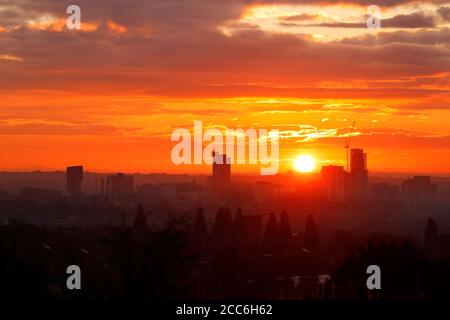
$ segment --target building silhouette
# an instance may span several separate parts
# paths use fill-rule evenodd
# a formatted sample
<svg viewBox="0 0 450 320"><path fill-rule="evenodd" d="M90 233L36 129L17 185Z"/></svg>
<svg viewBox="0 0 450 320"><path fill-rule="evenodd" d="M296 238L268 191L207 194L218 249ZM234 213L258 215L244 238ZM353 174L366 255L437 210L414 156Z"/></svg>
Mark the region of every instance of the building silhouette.
<svg viewBox="0 0 450 320"><path fill-rule="evenodd" d="M81 195L82 190L83 170L83 166L71 166L66 168L66 186L67 190L70 194L74 196L78 196Z"/></svg>
<svg viewBox="0 0 450 320"><path fill-rule="evenodd" d="M213 187L219 187L217 188L225 187L229 185L231 181L231 162L230 158L225 155L227 154L222 154L215 152L212 153L213 159L212 172L211 183Z"/></svg>
<svg viewBox="0 0 450 320"><path fill-rule="evenodd" d="M403 200L406 204L413 205L419 205L426 204L436 199L437 191L437 186L431 183L431 176L413 176L415 177L405 180L402 184L402 196Z"/></svg>
<svg viewBox="0 0 450 320"><path fill-rule="evenodd" d="M385 183L380 183L372 186L371 191L371 199L377 201L391 202L399 199L399 190L398 186L392 185Z"/></svg>
<svg viewBox="0 0 450 320"><path fill-rule="evenodd" d="M133 175L128 175L121 173L116 174L108 176L107 179L108 194L110 199L125 199L131 197L133 194Z"/></svg>
<svg viewBox="0 0 450 320"><path fill-rule="evenodd" d="M323 166L321 172L321 176L327 200L330 201L343 201L345 192L345 176L346 174L343 166L338 166L331 165L327 166Z"/></svg>
<svg viewBox="0 0 450 320"><path fill-rule="evenodd" d="M367 198L368 192L368 179L367 158L367 154L361 149L350 149L350 186L350 198L357 200L362 200Z"/></svg>

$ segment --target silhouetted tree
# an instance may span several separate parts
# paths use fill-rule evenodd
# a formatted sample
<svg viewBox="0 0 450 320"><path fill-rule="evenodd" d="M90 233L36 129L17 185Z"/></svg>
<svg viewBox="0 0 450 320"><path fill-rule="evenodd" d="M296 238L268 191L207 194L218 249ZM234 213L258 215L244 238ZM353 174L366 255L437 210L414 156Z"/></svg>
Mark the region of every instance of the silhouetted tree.
<svg viewBox="0 0 450 320"><path fill-rule="evenodd" d="M435 221L435 220L430 217L429 217L426 224L425 231L424 243L426 248L428 249L432 249L436 244L438 237L438 227Z"/></svg>
<svg viewBox="0 0 450 320"><path fill-rule="evenodd" d="M143 205L139 203L137 209L137 213L135 217L133 229L133 239L137 247L141 247L143 244L148 230L147 227L146 217L145 217Z"/></svg>
<svg viewBox="0 0 450 320"><path fill-rule="evenodd" d="M231 212L229 207L225 207L224 214L224 220L225 224L228 229L228 231L232 228L232 224L233 224Z"/></svg>
<svg viewBox="0 0 450 320"><path fill-rule="evenodd" d="M243 216L241 208L238 208L236 212L235 218L234 221L234 233L238 236L240 236L242 231L242 216Z"/></svg>
<svg viewBox="0 0 450 320"><path fill-rule="evenodd" d="M374 299L389 300L393 299L412 300L447 299L450 292L450 271L448 263L444 261L436 261L425 256L416 248L409 243L398 245L391 243L387 244L383 243L376 245L370 242L367 248L362 248L359 253L345 260L334 276L337 299ZM369 291L366 285L367 275L366 270L369 265L376 265L380 267L382 274L382 290Z"/></svg>
<svg viewBox="0 0 450 320"><path fill-rule="evenodd" d="M114 287L106 292L111 298L131 299L136 298L156 299L154 298L166 299L170 297L187 294L190 289L185 283L187 269L187 263L192 262L193 257L187 250L187 236L188 226L185 221L174 219L161 228L149 231L137 247L130 231L126 229L120 232L112 232L103 239L104 243L108 249L106 258L109 266L104 272L109 275L106 284L110 285L114 284Z"/></svg>
<svg viewBox="0 0 450 320"><path fill-rule="evenodd" d="M202 236L207 234L207 230L203 208L199 207L198 209L197 207L197 212L194 224L194 230L193 230L196 235Z"/></svg>
<svg viewBox="0 0 450 320"><path fill-rule="evenodd" d="M134 229L139 232L142 231L146 231L147 229L147 223L144 211L143 205L140 202L138 205L137 212L134 222Z"/></svg>
<svg viewBox="0 0 450 320"><path fill-rule="evenodd" d="M288 215L286 210L284 210L281 214L280 220L278 226L278 236L283 239L287 239L291 237L292 235L292 231Z"/></svg>
<svg viewBox="0 0 450 320"><path fill-rule="evenodd" d="M270 215L266 225L265 234L265 238L268 239L272 240L276 238L278 233L277 226L277 220L275 214L272 212Z"/></svg>
<svg viewBox="0 0 450 320"><path fill-rule="evenodd" d="M233 224L232 222L230 210L228 208L222 209L224 208L220 207L216 215L214 231L216 236L226 236L230 235L232 230Z"/></svg>
<svg viewBox="0 0 450 320"><path fill-rule="evenodd" d="M220 206L216 214L214 225L214 233L216 236L223 235L224 231L223 229L224 221L224 209L221 207Z"/></svg>
<svg viewBox="0 0 450 320"><path fill-rule="evenodd" d="M304 241L304 247L308 249L314 249L317 247L318 243L318 228L316 224L312 215L309 215L305 226Z"/></svg>

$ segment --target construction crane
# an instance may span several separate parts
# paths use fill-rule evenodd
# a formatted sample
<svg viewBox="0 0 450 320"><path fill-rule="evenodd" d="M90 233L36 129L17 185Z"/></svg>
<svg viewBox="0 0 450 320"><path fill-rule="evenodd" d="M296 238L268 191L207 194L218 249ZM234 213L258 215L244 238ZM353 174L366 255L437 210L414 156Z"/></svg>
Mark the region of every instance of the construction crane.
<svg viewBox="0 0 450 320"><path fill-rule="evenodd" d="M345 143L345 147L344 147L347 151L346 150L347 162L347 172L350 172L349 163L349 156L350 142L352 134L354 131L356 122L354 121L353 121L350 133L348 135L347 139Z"/></svg>

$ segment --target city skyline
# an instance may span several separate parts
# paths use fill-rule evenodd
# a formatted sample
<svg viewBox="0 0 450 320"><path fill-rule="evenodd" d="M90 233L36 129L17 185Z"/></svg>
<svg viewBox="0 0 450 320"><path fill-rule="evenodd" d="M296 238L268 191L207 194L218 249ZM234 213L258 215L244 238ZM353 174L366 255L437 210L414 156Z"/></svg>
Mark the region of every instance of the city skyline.
<svg viewBox="0 0 450 320"><path fill-rule="evenodd" d="M305 312L308 305L317 317L323 310L348 309L345 315L382 312L384 303L404 309L406 302L430 314L450 299L450 0L76 0L0 0L0 300L18 310L13 301L42 305L60 301L74 303L96 302L117 315L116 306L123 308L125 317L138 310L119 301L139 301L147 313L174 316L276 316L285 319Z"/></svg>

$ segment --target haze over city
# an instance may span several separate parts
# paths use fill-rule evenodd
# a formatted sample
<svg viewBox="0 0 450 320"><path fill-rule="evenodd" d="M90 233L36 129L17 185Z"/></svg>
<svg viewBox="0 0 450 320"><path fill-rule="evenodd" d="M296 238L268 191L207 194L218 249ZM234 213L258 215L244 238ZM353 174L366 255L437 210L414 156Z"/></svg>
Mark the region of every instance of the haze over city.
<svg viewBox="0 0 450 320"><path fill-rule="evenodd" d="M227 315L248 311L255 315L279 314L284 310L279 302L293 301L295 315L301 310L300 301L427 301L449 301L450 293L450 0L301 0L76 0L0 0L0 301L109 301L127 308L125 317L137 309L115 301L145 301L145 314L153 314L152 302L169 315L208 315L218 311L218 302ZM229 304L228 300L251 301L255 305ZM326 308L313 304L314 314Z"/></svg>

